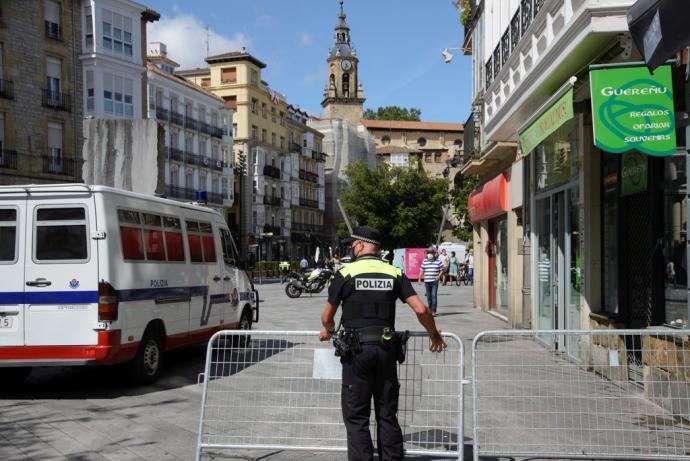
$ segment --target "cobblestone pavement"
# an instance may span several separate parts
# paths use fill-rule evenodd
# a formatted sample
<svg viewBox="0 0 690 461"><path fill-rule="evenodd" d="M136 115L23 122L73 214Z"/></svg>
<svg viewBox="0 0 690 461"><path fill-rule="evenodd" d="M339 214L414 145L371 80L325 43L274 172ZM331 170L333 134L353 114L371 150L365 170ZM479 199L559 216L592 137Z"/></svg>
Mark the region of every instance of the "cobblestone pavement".
<svg viewBox="0 0 690 461"><path fill-rule="evenodd" d="M189 460L194 458L198 428L201 391L196 382L203 369L205 349L201 346L174 352L169 355L166 368L159 382L150 386L132 386L124 380L121 367L93 368L36 368L21 391L3 394L0 403L0 460L110 460L115 461L154 460ZM293 300L286 297L283 285L273 283L258 286L262 301L261 322L254 328L269 330L317 330L320 324L319 317L325 302L325 293ZM471 307L472 288L448 286L439 289L439 316L437 320L442 330L454 333L463 338L467 351L473 336L480 330L506 328L505 323L488 314L479 312ZM213 455L211 459L302 460L345 460L344 454L260 451ZM420 330L412 310L403 306L398 309L398 328ZM466 410L466 434L468 434L469 414Z"/></svg>

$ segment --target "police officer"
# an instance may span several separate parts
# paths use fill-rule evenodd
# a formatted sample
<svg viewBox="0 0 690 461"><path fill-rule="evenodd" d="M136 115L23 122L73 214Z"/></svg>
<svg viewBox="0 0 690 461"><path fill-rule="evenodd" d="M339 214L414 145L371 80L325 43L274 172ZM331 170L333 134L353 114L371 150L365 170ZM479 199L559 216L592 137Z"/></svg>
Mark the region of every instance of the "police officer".
<svg viewBox="0 0 690 461"><path fill-rule="evenodd" d="M342 327L354 340L350 352L341 358L342 366L341 406L347 434L348 456L349 461L372 461L374 455L369 426L372 396L373 396L378 432L378 454L381 461L403 460L403 437L397 418L399 390L396 362L398 355L394 346L395 306L397 298L408 304L415 312L419 321L430 335L430 351L439 352L447 347L437 329L432 314L417 295L408 279L396 268L381 260L378 255L381 239L381 233L368 225L355 228L350 239L354 261L339 270L332 281L326 306L321 318L323 326L319 338L324 342L330 339L334 329L334 319L338 306L342 303Z"/></svg>

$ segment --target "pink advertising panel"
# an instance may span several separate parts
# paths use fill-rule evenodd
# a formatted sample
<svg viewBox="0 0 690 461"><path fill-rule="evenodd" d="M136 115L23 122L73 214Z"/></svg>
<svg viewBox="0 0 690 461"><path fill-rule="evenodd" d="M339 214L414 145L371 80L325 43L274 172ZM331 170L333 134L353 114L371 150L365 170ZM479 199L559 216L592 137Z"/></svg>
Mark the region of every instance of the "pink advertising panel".
<svg viewBox="0 0 690 461"><path fill-rule="evenodd" d="M408 278L416 280L419 275L419 270L422 263L425 257L426 252L426 248L405 248L405 257L404 261L405 273Z"/></svg>

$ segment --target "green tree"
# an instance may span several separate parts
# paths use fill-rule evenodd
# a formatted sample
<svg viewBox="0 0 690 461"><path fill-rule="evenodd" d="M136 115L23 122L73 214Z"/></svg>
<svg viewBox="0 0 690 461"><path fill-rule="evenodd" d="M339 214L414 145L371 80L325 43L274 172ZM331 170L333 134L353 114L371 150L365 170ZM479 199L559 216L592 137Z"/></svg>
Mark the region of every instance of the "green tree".
<svg viewBox="0 0 690 461"><path fill-rule="evenodd" d="M346 212L351 219L361 225L368 225L378 229L384 234L383 248L390 249L409 247L424 247L436 240L436 236L442 217L442 207L448 203L447 189L449 184L445 178L429 178L422 169L403 169L382 165L370 170L363 162L353 162L346 168L346 174L349 178L350 186L340 197Z"/></svg>
<svg viewBox="0 0 690 461"><path fill-rule="evenodd" d="M451 202L455 211L455 216L459 224L453 228L453 234L462 241L467 242L472 242L472 237L473 227L468 215L468 197L477 186L479 181L477 176L463 176L461 187L455 187L451 192Z"/></svg>
<svg viewBox="0 0 690 461"><path fill-rule="evenodd" d="M391 120L414 121L421 121L421 110L417 108L407 108L396 106L386 106L384 107L380 107L375 111L371 109L366 109L363 115L364 119L377 120Z"/></svg>

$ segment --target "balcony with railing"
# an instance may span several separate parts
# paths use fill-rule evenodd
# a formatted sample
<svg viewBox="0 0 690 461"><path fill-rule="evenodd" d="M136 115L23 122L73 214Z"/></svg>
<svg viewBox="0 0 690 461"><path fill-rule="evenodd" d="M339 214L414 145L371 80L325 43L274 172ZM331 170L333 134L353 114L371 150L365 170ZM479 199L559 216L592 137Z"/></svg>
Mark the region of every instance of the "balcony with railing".
<svg viewBox="0 0 690 461"><path fill-rule="evenodd" d="M318 183L318 174L303 169L299 169L299 177L300 179L314 183Z"/></svg>
<svg viewBox="0 0 690 461"><path fill-rule="evenodd" d="M81 176L81 167L82 161L74 158L67 158L61 155L56 155L51 154L42 156L42 173L73 177L77 176Z"/></svg>
<svg viewBox="0 0 690 461"><path fill-rule="evenodd" d="M314 208L318 209L319 208L319 204L317 200L313 200L304 198L300 198L299 202L300 206L305 207Z"/></svg>
<svg viewBox="0 0 690 461"><path fill-rule="evenodd" d="M279 168L269 165L265 165L263 169L263 174L264 176L268 176L276 179L280 179L281 177L281 173Z"/></svg>
<svg viewBox="0 0 690 461"><path fill-rule="evenodd" d="M169 117L170 122L179 126L183 126L184 124L184 116L178 112L171 109L170 114L170 119Z"/></svg>
<svg viewBox="0 0 690 461"><path fill-rule="evenodd" d="M69 93L59 92L44 88L42 91L42 105L53 109L70 112L71 110L71 97Z"/></svg>
<svg viewBox="0 0 690 461"><path fill-rule="evenodd" d="M167 150L166 155L168 160L176 160L174 161L184 162L184 153L181 149L173 147L167 147L166 150Z"/></svg>
<svg viewBox="0 0 690 461"><path fill-rule="evenodd" d="M196 200L196 192L194 189L175 186L170 185L166 185L166 196L170 198L180 199L187 200Z"/></svg>
<svg viewBox="0 0 690 461"><path fill-rule="evenodd" d="M192 117L188 116L184 116L184 128L192 130L197 130L199 124L197 120Z"/></svg>
<svg viewBox="0 0 690 461"><path fill-rule="evenodd" d="M160 121L165 121L167 122L169 120L170 112L169 110L164 108L160 106L156 106L155 110L156 116L156 118Z"/></svg>
<svg viewBox="0 0 690 461"><path fill-rule="evenodd" d="M272 196L264 196L263 199L263 204L266 205L275 206L279 207L281 205L281 201L280 197Z"/></svg>
<svg viewBox="0 0 690 461"><path fill-rule="evenodd" d="M200 165L201 163L201 157L198 155L191 152L185 152L185 163L191 165Z"/></svg>
<svg viewBox="0 0 690 461"><path fill-rule="evenodd" d="M275 236L280 236L281 234L281 228L278 226L273 226L267 224L263 226L263 232L266 233L272 233L274 237Z"/></svg>
<svg viewBox="0 0 690 461"><path fill-rule="evenodd" d="M225 133L224 132L224 128L214 126L210 126L210 136L221 139Z"/></svg>
<svg viewBox="0 0 690 461"><path fill-rule="evenodd" d="M7 149L0 149L0 168L16 170L18 169L18 155L15 150Z"/></svg>
<svg viewBox="0 0 690 461"><path fill-rule="evenodd" d="M291 141L288 145L289 151L291 152L300 153L302 149L302 148L299 144L292 142Z"/></svg>
<svg viewBox="0 0 690 461"><path fill-rule="evenodd" d="M302 223L296 222L292 222L292 229L298 231L318 233L323 231L323 227L322 225Z"/></svg>
<svg viewBox="0 0 690 461"><path fill-rule="evenodd" d="M9 99L14 99L14 88L13 81L8 80L4 79L0 79L0 98Z"/></svg>
<svg viewBox="0 0 690 461"><path fill-rule="evenodd" d="M211 192L207 192L207 199L208 203L218 204L222 204L223 202L223 194L219 193Z"/></svg>

